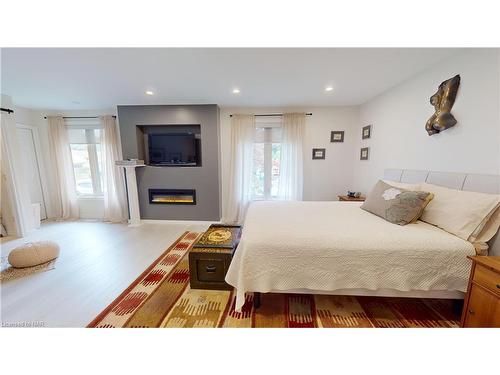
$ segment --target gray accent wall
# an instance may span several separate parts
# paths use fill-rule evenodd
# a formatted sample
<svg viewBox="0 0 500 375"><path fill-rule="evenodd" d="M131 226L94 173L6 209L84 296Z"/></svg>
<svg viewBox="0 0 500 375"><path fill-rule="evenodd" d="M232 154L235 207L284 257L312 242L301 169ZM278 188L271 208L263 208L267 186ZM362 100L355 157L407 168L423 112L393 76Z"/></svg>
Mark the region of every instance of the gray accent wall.
<svg viewBox="0 0 500 375"><path fill-rule="evenodd" d="M141 149L141 133L136 126L173 125L185 126L190 125L200 125L201 131L201 147L202 165L198 167L170 167L148 166L136 169L138 186L140 211L142 219L164 220L185 220L218 221L221 216L220 178L219 107L215 105L126 105L117 107L122 149L124 159L135 158L145 158ZM152 188L163 189L196 189L196 205L153 205L149 203L148 189Z"/></svg>

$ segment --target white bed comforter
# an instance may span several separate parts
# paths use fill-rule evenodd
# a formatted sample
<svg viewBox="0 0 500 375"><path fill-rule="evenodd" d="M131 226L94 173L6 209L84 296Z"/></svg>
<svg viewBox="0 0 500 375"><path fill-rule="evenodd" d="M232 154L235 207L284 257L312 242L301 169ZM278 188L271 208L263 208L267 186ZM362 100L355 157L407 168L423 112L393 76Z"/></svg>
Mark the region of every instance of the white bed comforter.
<svg viewBox="0 0 500 375"><path fill-rule="evenodd" d="M331 291L339 289L392 289L400 291L421 290L451 290L466 291L471 262L465 256L476 254L472 244L433 226L420 221L404 226L395 225L361 209L360 203L346 202L255 202L249 207L245 220L241 241L226 276L226 281L237 289L236 309L240 310L244 302L245 292L266 292L277 290L305 289Z"/></svg>

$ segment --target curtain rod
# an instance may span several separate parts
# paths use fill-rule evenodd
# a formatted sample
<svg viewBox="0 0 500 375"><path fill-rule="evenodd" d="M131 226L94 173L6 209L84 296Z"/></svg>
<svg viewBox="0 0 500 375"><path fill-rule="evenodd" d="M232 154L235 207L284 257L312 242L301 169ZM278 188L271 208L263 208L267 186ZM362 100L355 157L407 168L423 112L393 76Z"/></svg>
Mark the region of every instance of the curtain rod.
<svg viewBox="0 0 500 375"><path fill-rule="evenodd" d="M14 113L14 111L10 109L4 108L0 108L0 110L6 112L10 114L10 113Z"/></svg>
<svg viewBox="0 0 500 375"><path fill-rule="evenodd" d="M254 117L280 117L284 115L281 113L276 113L274 114L255 114ZM311 114L313 113L307 113L304 115L309 116L313 115ZM234 115L232 114L231 113L229 117L231 117Z"/></svg>
<svg viewBox="0 0 500 375"><path fill-rule="evenodd" d="M63 119L95 119L99 118L99 116L63 116ZM111 117L115 118L118 116L113 116ZM47 119L47 116L45 116L44 119Z"/></svg>

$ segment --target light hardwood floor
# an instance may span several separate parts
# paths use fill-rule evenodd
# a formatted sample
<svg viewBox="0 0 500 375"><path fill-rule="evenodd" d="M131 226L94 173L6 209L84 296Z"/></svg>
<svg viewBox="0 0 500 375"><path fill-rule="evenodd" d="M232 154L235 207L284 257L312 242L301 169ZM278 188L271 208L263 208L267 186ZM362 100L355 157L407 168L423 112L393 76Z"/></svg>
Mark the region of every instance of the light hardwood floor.
<svg viewBox="0 0 500 375"><path fill-rule="evenodd" d="M78 222L49 222L25 238L1 242L1 257L7 256L14 247L27 241L52 240L61 246L61 254L56 263L55 269L0 284L0 320L4 326L22 322L39 322L46 327L83 327L88 323L123 291L137 277L172 243L186 230L201 232L208 226L197 224L190 225L176 224L147 224L137 227L129 227L124 224L113 224L77 221Z"/></svg>

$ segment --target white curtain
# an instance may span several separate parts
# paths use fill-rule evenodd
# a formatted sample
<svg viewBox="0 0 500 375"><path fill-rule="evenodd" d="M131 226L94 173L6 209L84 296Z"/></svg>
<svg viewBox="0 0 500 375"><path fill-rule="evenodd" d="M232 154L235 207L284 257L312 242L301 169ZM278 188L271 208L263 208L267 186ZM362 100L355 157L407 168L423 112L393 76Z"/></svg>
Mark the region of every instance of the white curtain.
<svg viewBox="0 0 500 375"><path fill-rule="evenodd" d="M283 115L282 130L281 155L280 170L280 175L278 189L278 199L283 200L302 200L303 186L303 144L305 128L305 113L286 113Z"/></svg>
<svg viewBox="0 0 500 375"><path fill-rule="evenodd" d="M126 198L125 194L123 170L115 165L115 161L122 159L121 154L118 131L116 122L114 116L99 116L102 127L102 139L101 143L103 155L103 172L104 215L104 220L111 222L122 222L127 220L127 213Z"/></svg>
<svg viewBox="0 0 500 375"><path fill-rule="evenodd" d="M65 220L70 219L75 219L79 218L79 210L76 191L76 186L70 147L66 125L63 117L47 117L48 122L49 142L51 150L52 164L55 166L54 171L56 182L53 193L54 211L56 218L60 218Z"/></svg>
<svg viewBox="0 0 500 375"><path fill-rule="evenodd" d="M5 225L8 234L23 237L34 229L33 210L31 203L29 188L26 183L26 173L23 169L21 150L19 145L14 113L0 111L0 158L1 196L2 220ZM5 108L12 108L13 104L11 98L5 95L0 94L0 107Z"/></svg>
<svg viewBox="0 0 500 375"><path fill-rule="evenodd" d="M251 200L252 173L253 163L253 145L255 129L255 117L252 115L233 115L231 118L231 143L230 166L230 173L228 195L227 203L223 217L223 222L228 223L242 223L246 212L247 207Z"/></svg>

